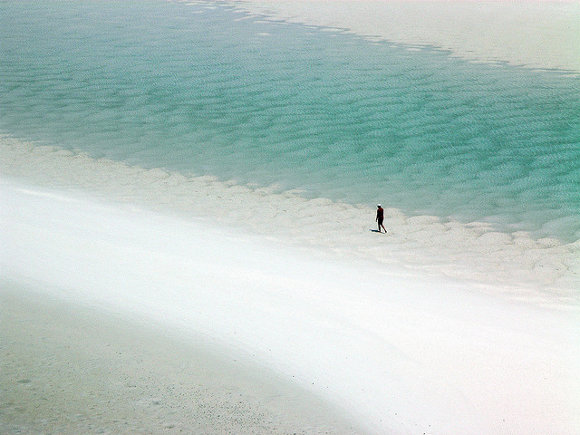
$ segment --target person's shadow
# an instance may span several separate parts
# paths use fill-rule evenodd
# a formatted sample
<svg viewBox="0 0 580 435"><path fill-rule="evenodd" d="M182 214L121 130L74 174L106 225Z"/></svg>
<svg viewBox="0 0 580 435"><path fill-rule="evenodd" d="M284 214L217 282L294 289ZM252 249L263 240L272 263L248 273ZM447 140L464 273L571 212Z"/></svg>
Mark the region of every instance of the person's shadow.
<svg viewBox="0 0 580 435"><path fill-rule="evenodd" d="M379 233L383 234L381 231L374 229L370 229L369 231L377 233ZM387 234L386 231L384 234Z"/></svg>

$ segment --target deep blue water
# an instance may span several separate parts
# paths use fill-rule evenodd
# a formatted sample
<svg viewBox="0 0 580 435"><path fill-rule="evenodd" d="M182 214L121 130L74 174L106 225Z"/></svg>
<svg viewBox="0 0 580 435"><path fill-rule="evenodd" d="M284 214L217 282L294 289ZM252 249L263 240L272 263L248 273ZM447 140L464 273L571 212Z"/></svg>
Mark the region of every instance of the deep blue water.
<svg viewBox="0 0 580 435"><path fill-rule="evenodd" d="M302 189L307 197L322 197L354 203L382 203L412 214L433 214L467 221L486 220L505 230L531 230L538 236L551 235L570 241L580 238L580 78L558 71L535 71L520 67L470 63L434 49L411 51L385 43L375 44L351 34L323 31L314 27L248 18L242 12L218 3L216 8L157 0L135 1L45 1L0 2L0 131L20 139L54 145L149 168L160 167L188 174L209 174L243 183L276 184L279 189Z"/></svg>

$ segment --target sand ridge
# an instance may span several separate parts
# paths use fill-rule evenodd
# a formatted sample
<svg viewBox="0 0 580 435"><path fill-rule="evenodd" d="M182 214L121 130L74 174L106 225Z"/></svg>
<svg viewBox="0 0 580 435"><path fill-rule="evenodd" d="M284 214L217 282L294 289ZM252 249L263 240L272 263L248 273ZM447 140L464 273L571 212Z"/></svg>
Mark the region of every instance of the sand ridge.
<svg viewBox="0 0 580 435"><path fill-rule="evenodd" d="M559 69L576 74L580 73L580 2L538 1L436 1L338 0L299 0L290 2L265 0L232 0L232 4L253 14L294 22L349 31L375 41L382 40L404 45L411 49L430 47L449 51L452 55L479 62L504 62L536 69Z"/></svg>

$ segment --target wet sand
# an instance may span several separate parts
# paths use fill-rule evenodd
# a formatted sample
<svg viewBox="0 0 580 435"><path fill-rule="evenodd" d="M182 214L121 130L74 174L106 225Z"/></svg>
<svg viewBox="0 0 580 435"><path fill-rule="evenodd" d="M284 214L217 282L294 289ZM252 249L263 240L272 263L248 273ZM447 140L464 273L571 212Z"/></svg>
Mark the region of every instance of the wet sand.
<svg viewBox="0 0 580 435"><path fill-rule="evenodd" d="M407 216L400 210L385 206L385 224L388 229L388 249L384 249L386 240L371 231L376 228L374 207L336 202L323 198L307 199L295 191L277 192L269 188L258 188L202 176L187 176L161 169L147 169L107 159L94 159L81 152L72 152L48 146L38 146L0 135L0 187L15 183L30 187L22 191L27 195L52 195L58 201L64 196L37 192L36 186L43 186L76 198L86 196L109 203L133 206L184 219L235 229L244 233L262 236L279 244L317 250L347 259L370 260L409 276L428 273L441 277L474 281L481 291L515 300L556 307L579 306L580 302L576 289L580 284L578 253L580 242L565 243L553 238L534 239L527 232L499 233L489 223L476 221L465 224L451 219L446 221L434 216Z"/></svg>

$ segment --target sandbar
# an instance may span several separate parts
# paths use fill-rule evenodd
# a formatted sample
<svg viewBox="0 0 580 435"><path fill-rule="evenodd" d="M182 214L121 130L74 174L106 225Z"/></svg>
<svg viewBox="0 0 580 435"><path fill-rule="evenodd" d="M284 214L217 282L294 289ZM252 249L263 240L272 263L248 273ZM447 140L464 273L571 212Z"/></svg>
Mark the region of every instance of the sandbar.
<svg viewBox="0 0 580 435"><path fill-rule="evenodd" d="M569 1L414 1L366 0L300 0L289 2L266 0L232 0L233 4L254 14L292 22L325 27L350 32L375 40L405 45L412 49L419 47L428 47L449 51L452 55L479 62L498 62L538 69L558 69L572 72L576 74L580 72L580 3Z"/></svg>

